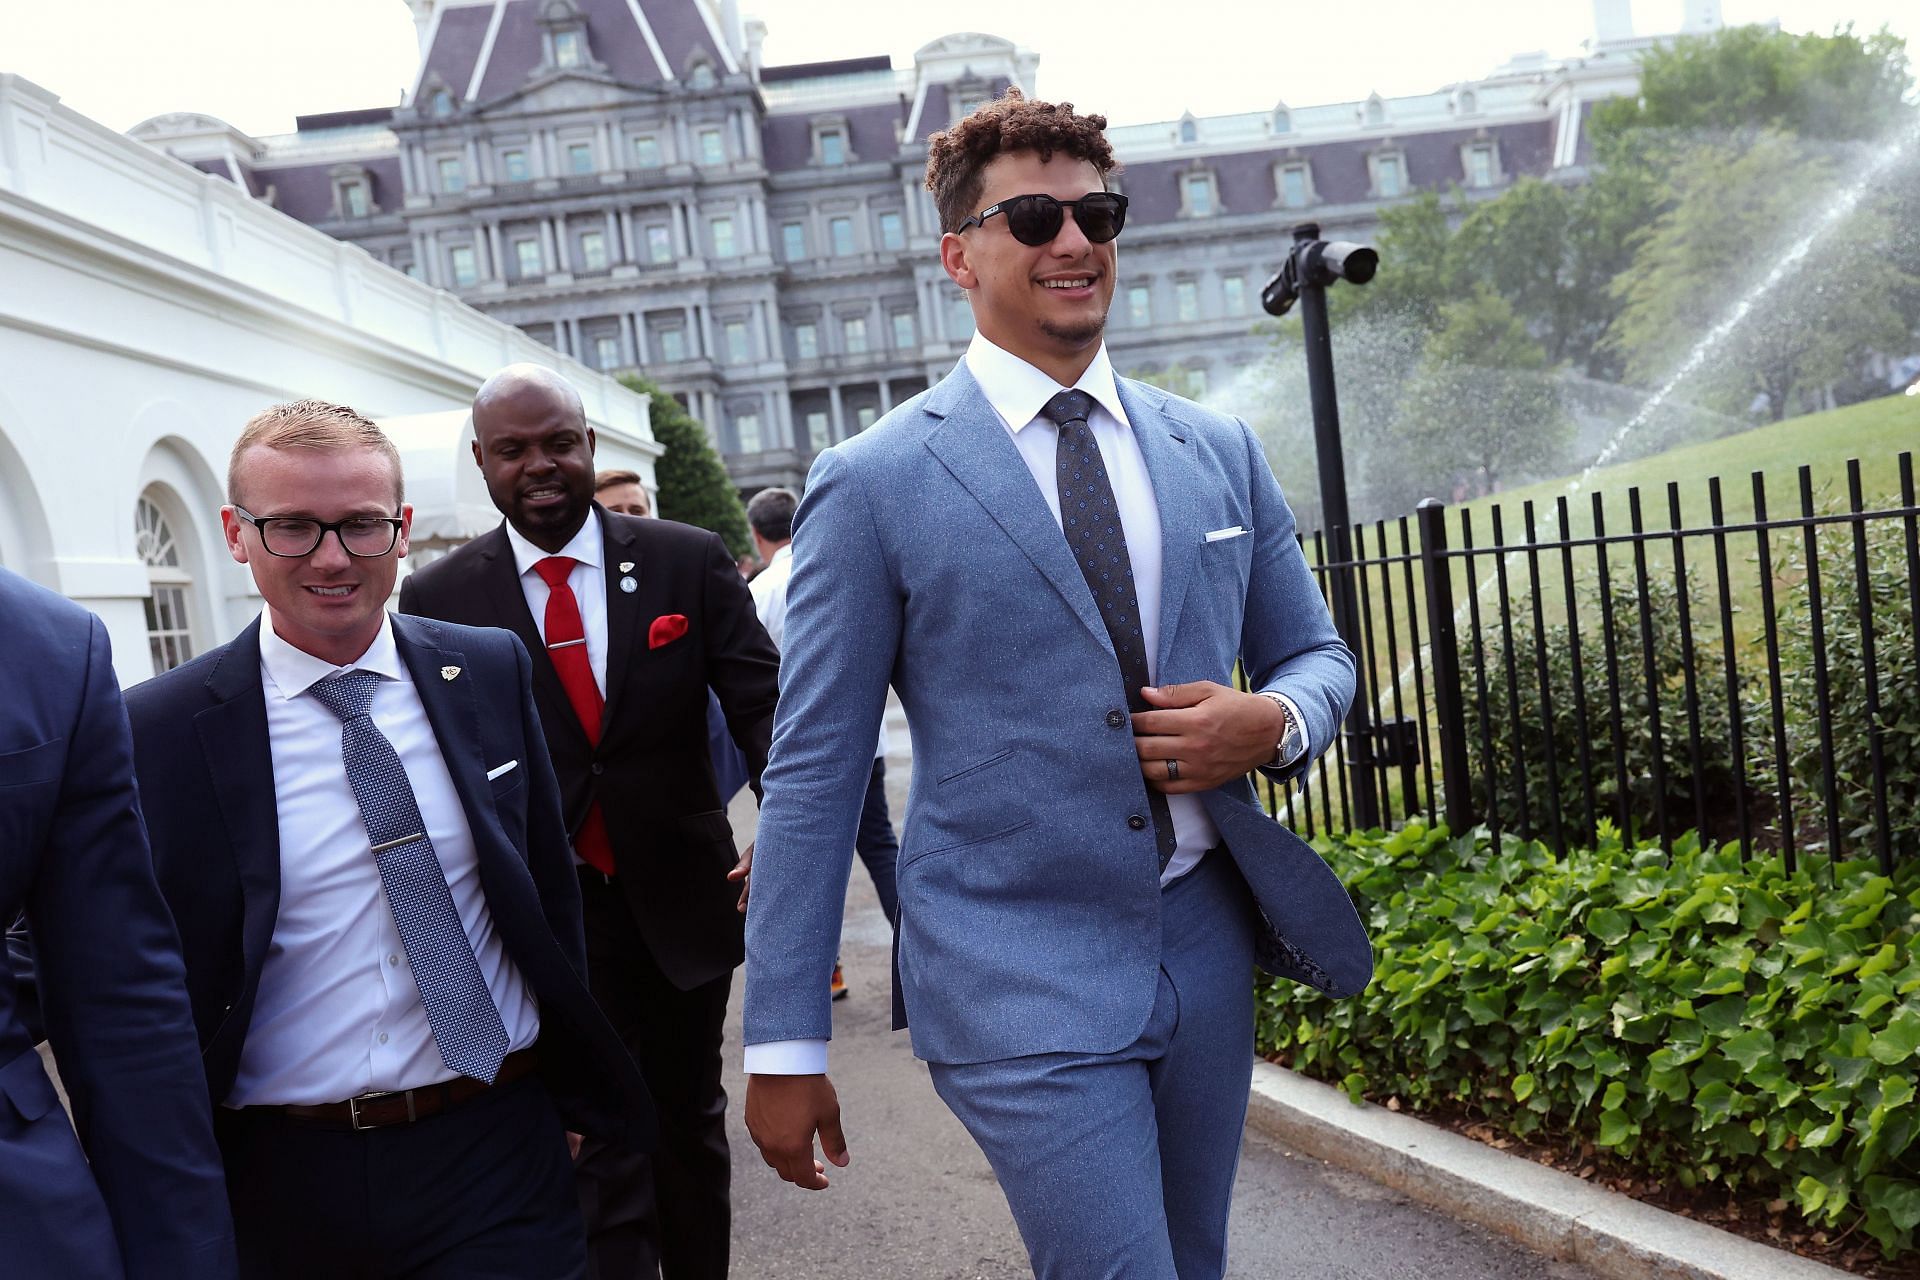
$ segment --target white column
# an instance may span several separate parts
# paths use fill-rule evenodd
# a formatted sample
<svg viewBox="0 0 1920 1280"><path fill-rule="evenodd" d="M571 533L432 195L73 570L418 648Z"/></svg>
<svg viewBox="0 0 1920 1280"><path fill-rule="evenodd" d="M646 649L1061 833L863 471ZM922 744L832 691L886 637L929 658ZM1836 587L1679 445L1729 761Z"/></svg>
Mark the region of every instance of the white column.
<svg viewBox="0 0 1920 1280"><path fill-rule="evenodd" d="M843 409L839 384L832 384L828 387L830 399L830 418L828 430L830 441L845 439L847 435L842 419Z"/></svg>
<svg viewBox="0 0 1920 1280"><path fill-rule="evenodd" d="M880 413L883 415L893 408L893 399L889 379L882 377L879 381Z"/></svg>
<svg viewBox="0 0 1920 1280"><path fill-rule="evenodd" d="M624 168L615 148L615 137L612 122L608 120L602 122L601 134L603 151L601 168L606 169Z"/></svg>
<svg viewBox="0 0 1920 1280"><path fill-rule="evenodd" d="M702 319L699 308L691 306L682 308L688 349L687 354L688 359L699 359L703 357L705 350L701 328Z"/></svg>
<svg viewBox="0 0 1920 1280"><path fill-rule="evenodd" d="M627 260L615 212L610 208L605 211L606 240L608 245L607 256L610 264Z"/></svg>
<svg viewBox="0 0 1920 1280"><path fill-rule="evenodd" d="M580 323L577 317L569 317L566 322L568 330L568 352L577 360L584 359Z"/></svg>
<svg viewBox="0 0 1920 1280"><path fill-rule="evenodd" d="M425 233L426 267L428 274L424 277L429 283L439 287L447 287L448 283L444 266L440 259L440 247L437 231L430 230Z"/></svg>
<svg viewBox="0 0 1920 1280"><path fill-rule="evenodd" d="M909 181L903 181L905 220L908 236L920 235L918 202L914 199L913 184Z"/></svg>
<svg viewBox="0 0 1920 1280"><path fill-rule="evenodd" d="M619 212L619 222L622 233L623 253L622 257L624 261L636 263L641 261L640 246L635 242L631 208L623 206Z"/></svg>
<svg viewBox="0 0 1920 1280"><path fill-rule="evenodd" d="M573 269L571 264L565 215L558 215L550 220L553 226L557 251L555 260L558 270L570 273Z"/></svg>
<svg viewBox="0 0 1920 1280"><path fill-rule="evenodd" d="M428 248L428 241L424 233L419 233L411 237L417 278L424 283L432 284L434 279Z"/></svg>
<svg viewBox="0 0 1920 1280"><path fill-rule="evenodd" d="M539 223L543 253L542 274L557 270L557 259L556 255L553 224L551 219L542 219Z"/></svg>
<svg viewBox="0 0 1920 1280"><path fill-rule="evenodd" d="M695 256L692 246L692 218L690 210L684 203L677 202L672 206L673 214L672 224L676 242L676 256L682 259Z"/></svg>
<svg viewBox="0 0 1920 1280"><path fill-rule="evenodd" d="M480 152L476 138L469 137L465 144L465 150L470 184L481 185L490 181L488 175L482 170Z"/></svg>
<svg viewBox="0 0 1920 1280"><path fill-rule="evenodd" d="M632 313L623 311L619 315L621 350L623 364L629 367L638 367L641 363L638 354L635 325Z"/></svg>
<svg viewBox="0 0 1920 1280"><path fill-rule="evenodd" d="M504 283L507 278L507 269L503 259L501 234L499 221L488 222L486 229L493 278Z"/></svg>

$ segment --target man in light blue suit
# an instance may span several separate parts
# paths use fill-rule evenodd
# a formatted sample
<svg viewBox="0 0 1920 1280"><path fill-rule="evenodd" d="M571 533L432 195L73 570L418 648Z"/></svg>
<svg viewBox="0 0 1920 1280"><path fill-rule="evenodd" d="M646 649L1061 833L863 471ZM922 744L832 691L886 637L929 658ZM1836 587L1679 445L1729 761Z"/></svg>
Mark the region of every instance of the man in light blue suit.
<svg viewBox="0 0 1920 1280"><path fill-rule="evenodd" d="M942 265L972 303L978 336L950 376L816 462L796 522L781 698L758 835L747 928L747 1124L767 1163L802 1188L827 1186L812 1140L835 1166L849 1158L825 1061L832 1020L826 991L872 741L891 682L909 718L915 760L898 876L897 1005L939 1092L990 1158L1039 1276L1217 1280L1224 1273L1226 1224L1251 1071L1253 965L1347 996L1370 980L1371 951L1347 892L1315 853L1259 810L1245 774L1257 766L1289 778L1332 742L1353 690L1353 658L1337 638L1296 541L1294 522L1257 441L1243 423L1113 374L1102 340L1127 200L1105 188L1113 162L1102 119L1009 93L930 142L927 180L942 220ZM1229 687L1238 661L1256 693Z"/></svg>

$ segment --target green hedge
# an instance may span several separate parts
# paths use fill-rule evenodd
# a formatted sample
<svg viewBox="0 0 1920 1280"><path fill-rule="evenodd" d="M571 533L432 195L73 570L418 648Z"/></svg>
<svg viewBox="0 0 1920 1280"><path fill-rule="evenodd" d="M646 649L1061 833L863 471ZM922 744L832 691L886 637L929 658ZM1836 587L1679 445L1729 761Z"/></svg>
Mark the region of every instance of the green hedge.
<svg viewBox="0 0 1920 1280"><path fill-rule="evenodd" d="M1257 995L1259 1046L1305 1074L1340 1083L1351 1095L1467 1110L1512 1133L1542 1140L1587 1138L1661 1180L1777 1194L1820 1225L1859 1224L1891 1256L1914 1249L1920 1209L1920 1116L1914 1082L1920 1051L1920 862L1906 861L1889 880L1869 862L1808 859L1790 876L1775 857L1741 864L1735 850L1680 843L1669 860L1657 847L1629 847L1604 825L1593 847L1559 859L1541 844L1508 838L1496 851L1483 831L1459 840L1417 821L1397 833L1341 836L1321 848L1364 905L1377 953L1377 979L1362 997L1335 1003L1290 982L1264 982Z"/></svg>

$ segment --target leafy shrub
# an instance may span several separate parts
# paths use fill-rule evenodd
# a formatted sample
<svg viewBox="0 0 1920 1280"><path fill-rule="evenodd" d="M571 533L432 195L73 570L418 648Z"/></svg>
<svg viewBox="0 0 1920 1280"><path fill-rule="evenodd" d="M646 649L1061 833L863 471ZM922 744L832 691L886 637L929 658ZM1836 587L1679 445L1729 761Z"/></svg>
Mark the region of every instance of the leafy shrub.
<svg viewBox="0 0 1920 1280"><path fill-rule="evenodd" d="M1481 620L1486 702L1478 700L1479 667L1469 637L1461 638L1465 723L1475 814L1498 817L1501 828L1541 837L1549 833L1548 802L1556 804L1567 843L1591 840L1594 822L1625 812L1650 826L1656 811L1655 744L1648 696L1640 601L1629 581L1603 610L1596 590L1578 600L1580 676L1575 682L1573 635L1563 612L1536 634L1529 601L1517 599L1508 632L1496 613ZM1693 626L1693 662L1689 665L1680 625L1681 592L1670 576L1650 578L1647 595L1652 661L1662 720L1658 757L1664 768L1664 797L1671 831L1694 825L1696 790L1711 824L1733 815L1733 790L1741 784L1728 753L1730 721L1725 680L1718 676L1719 635L1707 627L1709 612L1691 595L1685 603ZM1701 757L1697 776L1693 765L1685 691L1691 675L1699 705ZM1625 806L1613 745L1613 733L1619 733L1625 761ZM1546 661L1551 716L1545 714L1537 662ZM1614 687L1610 689L1606 647L1608 630L1616 658ZM1516 668L1517 701L1508 687L1506 665L1510 653ZM1558 789L1549 790L1546 762L1551 754ZM1520 786L1524 778L1527 822L1521 823Z"/></svg>
<svg viewBox="0 0 1920 1280"><path fill-rule="evenodd" d="M1806 857L1791 875L1776 857L1741 863L1734 852L1676 839L1670 866L1658 846L1624 844L1605 822L1594 846L1559 858L1541 844L1509 837L1496 848L1483 832L1458 839L1416 820L1397 833L1341 836L1322 846L1364 906L1377 951L1377 979L1362 996L1336 1003L1289 982L1264 983L1257 995L1258 1044L1300 1072L1341 1084L1354 1098L1397 1096L1412 1107L1461 1108L1517 1135L1591 1140L1659 1179L1771 1192L1823 1225L1855 1220L1890 1256L1913 1250L1920 1217L1920 1116L1914 1081L1920 1053L1920 862L1902 862L1891 880L1867 862Z"/></svg>
<svg viewBox="0 0 1920 1280"><path fill-rule="evenodd" d="M1920 855L1920 645L1915 631L1903 526L1896 520L1879 520L1866 524L1867 592L1873 628L1881 757L1887 804L1884 829L1894 857ZM1836 807L1842 855L1872 853L1879 824L1874 791L1873 734L1877 719L1868 710L1865 651L1852 529L1828 526L1817 538ZM1807 847L1831 853L1824 813L1824 756L1804 544L1797 536L1781 571L1794 583L1776 599L1789 770L1794 792L1796 834ZM1757 701L1748 716L1762 731L1748 735L1757 755L1752 777L1774 778L1770 704Z"/></svg>

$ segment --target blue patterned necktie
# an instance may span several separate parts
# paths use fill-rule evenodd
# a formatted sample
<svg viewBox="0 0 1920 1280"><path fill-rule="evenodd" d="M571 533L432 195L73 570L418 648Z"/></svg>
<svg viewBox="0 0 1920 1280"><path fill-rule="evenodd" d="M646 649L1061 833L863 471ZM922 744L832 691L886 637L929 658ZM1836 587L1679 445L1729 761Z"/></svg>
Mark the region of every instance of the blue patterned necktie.
<svg viewBox="0 0 1920 1280"><path fill-rule="evenodd" d="M1131 563L1115 496L1087 419L1095 401L1084 391L1068 390L1053 395L1040 412L1059 428L1056 456L1056 477L1063 532L1098 607L1117 658L1131 712L1150 709L1138 690L1150 682L1146 651ZM1166 795L1149 787L1147 791L1160 865L1164 871L1175 850L1175 834Z"/></svg>
<svg viewBox="0 0 1920 1280"><path fill-rule="evenodd" d="M352 670L318 682L309 692L342 722L342 749L347 777L361 813L389 905L443 1062L455 1071L491 1084L508 1050L508 1037L455 908L441 865L428 837L412 789L396 751L368 714L375 690L385 677L370 671Z"/></svg>

